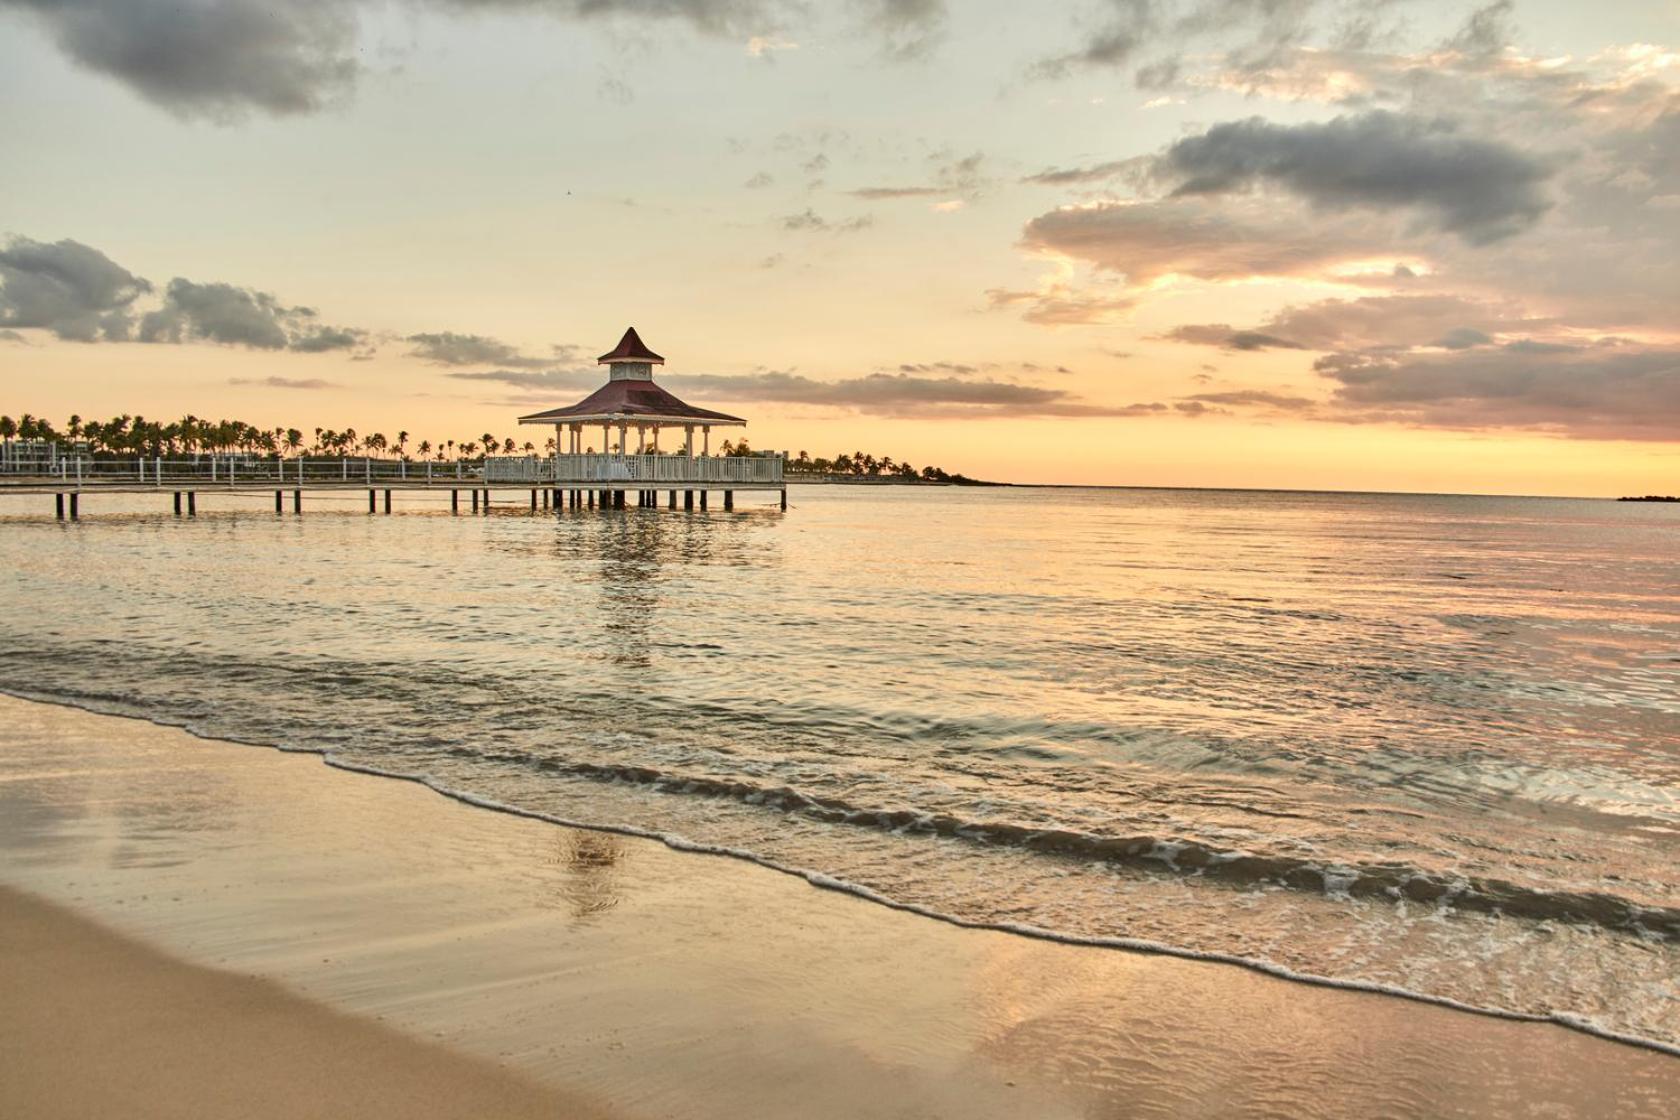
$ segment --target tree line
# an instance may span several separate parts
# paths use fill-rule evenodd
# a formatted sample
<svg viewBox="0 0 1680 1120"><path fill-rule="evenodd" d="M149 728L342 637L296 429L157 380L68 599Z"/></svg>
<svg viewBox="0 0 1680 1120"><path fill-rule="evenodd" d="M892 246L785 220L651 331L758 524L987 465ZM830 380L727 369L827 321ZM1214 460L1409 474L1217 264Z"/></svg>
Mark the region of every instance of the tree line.
<svg viewBox="0 0 1680 1120"><path fill-rule="evenodd" d="M351 428L340 430L316 427L311 434L294 427L263 428L236 420L206 420L190 415L165 423L125 413L109 420L87 420L72 414L61 431L45 419L26 414L20 417L0 416L0 438L84 445L93 456L172 456L202 454L305 455L344 457L358 455L444 460L477 458L485 454L535 453L536 444L507 437L499 439L490 432L458 440L414 440L408 431L399 431L393 439L380 432L362 434ZM544 449L552 453L555 441L550 436Z"/></svg>
<svg viewBox="0 0 1680 1120"><path fill-rule="evenodd" d="M153 421L139 415L122 414L108 420L90 420L72 414L61 430L43 418L25 414L18 418L0 415L0 438L82 445L95 457L171 457L202 454L297 455L344 457L360 455L436 461L474 460L488 454L536 454L536 443L485 433L464 439L414 440L406 429L389 438L381 432L359 433L354 429L313 428L312 433L293 427L262 428L239 420L205 420L189 414L173 421ZM931 465L918 469L908 461L856 451L815 458L802 449L786 463L789 472L818 475L965 483L973 480ZM721 453L732 458L761 455L744 439L722 442ZM550 436L540 450L552 455L556 442Z"/></svg>

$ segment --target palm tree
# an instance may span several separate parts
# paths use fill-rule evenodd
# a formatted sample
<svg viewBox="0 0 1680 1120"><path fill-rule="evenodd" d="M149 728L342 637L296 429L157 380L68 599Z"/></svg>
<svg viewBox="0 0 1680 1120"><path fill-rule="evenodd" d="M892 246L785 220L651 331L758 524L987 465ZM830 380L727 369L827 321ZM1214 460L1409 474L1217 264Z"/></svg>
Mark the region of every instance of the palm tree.
<svg viewBox="0 0 1680 1120"><path fill-rule="evenodd" d="M295 455L301 447L303 442L303 436L301 431L294 428L286 430L284 437L287 448Z"/></svg>
<svg viewBox="0 0 1680 1120"><path fill-rule="evenodd" d="M479 447L475 441L468 441L459 445L460 452L466 459L471 459Z"/></svg>
<svg viewBox="0 0 1680 1120"><path fill-rule="evenodd" d="M432 449L430 442L426 440L421 440L417 448L420 458L424 459L428 457Z"/></svg>
<svg viewBox="0 0 1680 1120"><path fill-rule="evenodd" d="M410 437L409 433L405 430L400 430L397 436L396 445L398 451L399 457L406 458L406 445Z"/></svg>

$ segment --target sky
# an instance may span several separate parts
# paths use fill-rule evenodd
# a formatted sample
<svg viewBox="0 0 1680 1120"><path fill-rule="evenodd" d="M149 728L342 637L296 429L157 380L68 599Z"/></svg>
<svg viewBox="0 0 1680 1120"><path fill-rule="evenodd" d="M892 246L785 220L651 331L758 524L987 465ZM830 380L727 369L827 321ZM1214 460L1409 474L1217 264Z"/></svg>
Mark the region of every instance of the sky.
<svg viewBox="0 0 1680 1120"><path fill-rule="evenodd" d="M0 0L0 413L183 416L465 440L487 430L527 438L516 416L577 401L605 377L594 362L630 324L667 360L658 380L691 403L745 416L752 446L828 456L851 449L1016 482L1610 495L1680 489L1680 0L1454 3L1395 0L1096 0L1068 4L914 0Z"/></svg>

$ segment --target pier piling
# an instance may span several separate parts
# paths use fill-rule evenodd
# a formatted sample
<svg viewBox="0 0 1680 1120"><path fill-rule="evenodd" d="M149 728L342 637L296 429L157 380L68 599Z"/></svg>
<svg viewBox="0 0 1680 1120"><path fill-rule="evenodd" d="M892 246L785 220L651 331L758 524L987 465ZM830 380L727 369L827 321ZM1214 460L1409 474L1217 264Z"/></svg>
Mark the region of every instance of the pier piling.
<svg viewBox="0 0 1680 1120"><path fill-rule="evenodd" d="M451 510L452 514L459 514L459 493L458 489L451 489L450 493L451 497Z"/></svg>
<svg viewBox="0 0 1680 1120"><path fill-rule="evenodd" d="M701 511L707 510L708 502L708 491L702 488L699 492L699 507Z"/></svg>
<svg viewBox="0 0 1680 1120"><path fill-rule="evenodd" d="M283 514L283 491L277 489L274 493L274 499L275 513L278 515Z"/></svg>
<svg viewBox="0 0 1680 1120"><path fill-rule="evenodd" d="M186 492L187 500L187 510L188 516L196 516L196 492L190 490Z"/></svg>
<svg viewBox="0 0 1680 1120"><path fill-rule="evenodd" d="M368 489L368 512L370 515L376 513L376 491L372 489Z"/></svg>
<svg viewBox="0 0 1680 1120"><path fill-rule="evenodd" d="M733 511L733 491L729 490L724 490L724 511Z"/></svg>
<svg viewBox="0 0 1680 1120"><path fill-rule="evenodd" d="M179 491L173 491L173 514L178 517L182 514L182 493Z"/></svg>
<svg viewBox="0 0 1680 1120"><path fill-rule="evenodd" d="M302 510L301 489L294 489L292 493L293 514L297 515L301 515Z"/></svg>
<svg viewBox="0 0 1680 1120"><path fill-rule="evenodd" d="M78 508L79 500L79 494L72 491L69 495L69 518L73 521L79 518Z"/></svg>
<svg viewBox="0 0 1680 1120"><path fill-rule="evenodd" d="M383 493L383 512L388 515L392 512L392 490L387 488Z"/></svg>
<svg viewBox="0 0 1680 1120"><path fill-rule="evenodd" d="M690 489L683 492L684 496L683 501L683 508L688 511L694 510L694 491Z"/></svg>
<svg viewBox="0 0 1680 1120"><path fill-rule="evenodd" d="M472 508L471 512L476 515L479 511L479 492L477 488L471 488L471 494Z"/></svg>
<svg viewBox="0 0 1680 1120"><path fill-rule="evenodd" d="M63 493L55 494L56 515L56 519L61 521L65 519L65 505Z"/></svg>

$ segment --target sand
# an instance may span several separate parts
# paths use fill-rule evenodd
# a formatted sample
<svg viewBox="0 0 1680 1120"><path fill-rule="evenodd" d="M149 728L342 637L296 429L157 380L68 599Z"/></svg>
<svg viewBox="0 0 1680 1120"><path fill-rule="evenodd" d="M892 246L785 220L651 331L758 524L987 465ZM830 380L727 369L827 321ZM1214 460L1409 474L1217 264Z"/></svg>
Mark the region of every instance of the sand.
<svg viewBox="0 0 1680 1120"><path fill-rule="evenodd" d="M270 981L184 964L35 897L0 887L0 1007L0 1115L18 1118L148 1117L209 1120L393 1115L425 1120L458 1117L603 1117L607 1112L498 1067L298 997Z"/></svg>
<svg viewBox="0 0 1680 1120"><path fill-rule="evenodd" d="M144 1099L163 1115L264 1115L226 1100L268 1101L287 1085L286 1115L513 1115L594 1105L627 1117L1664 1116L1680 1098L1680 1059L1550 1025L1497 1020L1394 998L1297 984L1233 967L967 930L885 908L740 861L673 851L654 841L569 829L459 804L418 785L328 769L317 757L207 741L148 724L0 698L0 882L63 910L2 898L4 935L34 946L0 955L0 992L15 1023L2 1036L7 1089L37 1096L0 1100L3 1116L113 1114L84 1093L137 1094L135 1076L156 1069ZM411 1089L413 1062L424 1067L432 1089Z"/></svg>

